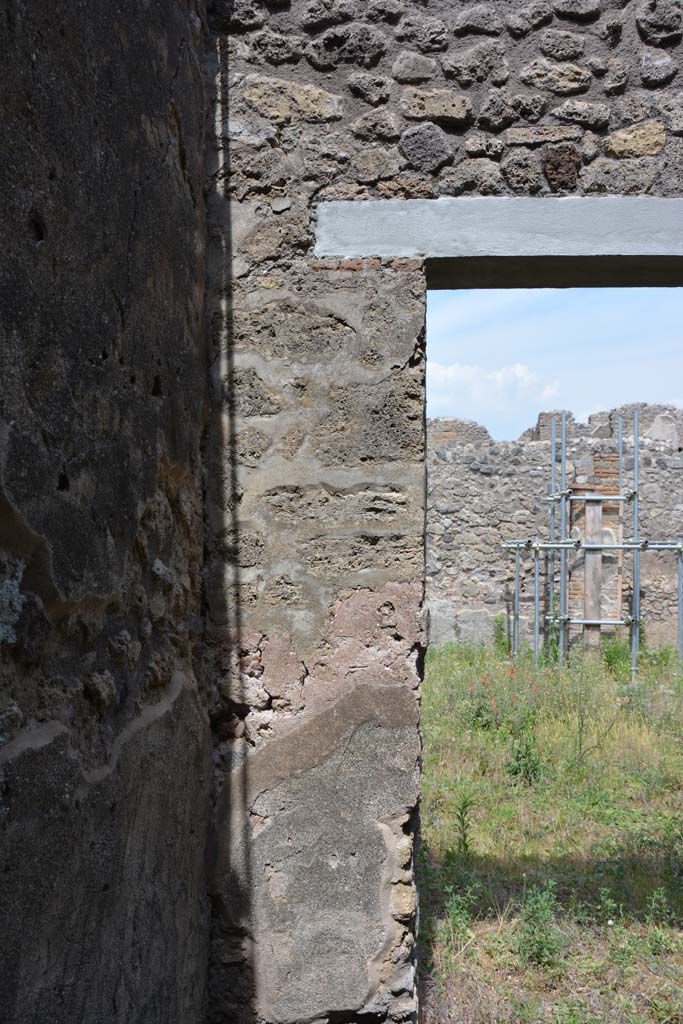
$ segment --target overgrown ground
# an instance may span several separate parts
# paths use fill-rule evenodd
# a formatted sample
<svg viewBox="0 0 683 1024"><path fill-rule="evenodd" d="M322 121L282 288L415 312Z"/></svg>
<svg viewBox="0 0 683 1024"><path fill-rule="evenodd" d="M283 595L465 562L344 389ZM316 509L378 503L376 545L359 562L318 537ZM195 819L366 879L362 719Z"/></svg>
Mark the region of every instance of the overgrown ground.
<svg viewBox="0 0 683 1024"><path fill-rule="evenodd" d="M576 662L571 670L546 667L535 671L527 657L512 665L501 652L451 645L428 653L423 701L424 771L420 865L422 1001L426 1020L469 1023L540 1022L547 1024L683 1024L683 687L670 651L644 655L640 682L630 684L626 648L614 642L601 658Z"/></svg>

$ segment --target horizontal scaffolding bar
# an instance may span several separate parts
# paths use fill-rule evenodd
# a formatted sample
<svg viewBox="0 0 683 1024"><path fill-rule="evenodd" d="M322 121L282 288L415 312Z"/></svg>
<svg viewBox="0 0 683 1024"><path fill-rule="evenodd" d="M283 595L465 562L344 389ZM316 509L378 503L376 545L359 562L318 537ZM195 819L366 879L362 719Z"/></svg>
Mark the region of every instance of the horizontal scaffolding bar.
<svg viewBox="0 0 683 1024"><path fill-rule="evenodd" d="M577 625L609 625L618 626L631 624L632 620L629 616L622 619L582 619L565 616L564 620L566 624ZM561 621L559 615L545 615L545 620L549 622L557 622Z"/></svg>
<svg viewBox="0 0 683 1024"><path fill-rule="evenodd" d="M678 551L680 547L679 543L669 542L650 542L645 540L641 541L625 542L621 544L599 544L590 542L588 543L581 542L580 546L582 550L625 550L644 551L649 550Z"/></svg>
<svg viewBox="0 0 683 1024"><path fill-rule="evenodd" d="M683 551L683 545L678 542L651 542L646 540L642 541L624 542L620 544L584 542L580 539L570 541L544 542L537 542L530 540L526 540L515 542L507 542L502 545L503 549L516 550L581 550L598 551L623 550L644 551L651 550L672 551L676 552Z"/></svg>
<svg viewBox="0 0 683 1024"><path fill-rule="evenodd" d="M566 496L567 500L571 502L606 502L631 502L634 498L634 492L630 492L626 494L603 494L593 493L579 494L569 491L564 495L560 492L546 496L542 501L553 504L561 501Z"/></svg>
<svg viewBox="0 0 683 1024"><path fill-rule="evenodd" d="M568 618L567 617L566 622L571 625L592 626L621 626L629 624L627 620L619 619L590 619Z"/></svg>
<svg viewBox="0 0 683 1024"><path fill-rule="evenodd" d="M571 493L568 497L569 502L627 502L631 501L633 496L630 494L625 495L617 494L613 495L599 494L579 494Z"/></svg>

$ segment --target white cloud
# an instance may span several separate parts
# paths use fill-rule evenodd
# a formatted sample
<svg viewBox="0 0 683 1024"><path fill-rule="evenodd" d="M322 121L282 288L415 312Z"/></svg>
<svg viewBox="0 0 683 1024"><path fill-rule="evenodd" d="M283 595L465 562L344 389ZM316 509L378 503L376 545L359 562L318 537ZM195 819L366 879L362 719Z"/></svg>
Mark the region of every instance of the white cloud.
<svg viewBox="0 0 683 1024"><path fill-rule="evenodd" d="M592 413L639 400L683 406L680 390L670 399L676 381L683 378L683 289L593 289L430 292L427 327L428 383L427 403L429 416L458 416L482 422L496 438L515 437L535 422L539 411L562 407L573 410L582 421Z"/></svg>
<svg viewBox="0 0 683 1024"><path fill-rule="evenodd" d="M523 362L495 369L488 369L475 364L465 363L445 364L433 361L427 361L427 381L430 415L454 414L483 421L488 419L492 408L500 415L515 410L521 410L531 405L550 402L560 394L558 381L544 381Z"/></svg>

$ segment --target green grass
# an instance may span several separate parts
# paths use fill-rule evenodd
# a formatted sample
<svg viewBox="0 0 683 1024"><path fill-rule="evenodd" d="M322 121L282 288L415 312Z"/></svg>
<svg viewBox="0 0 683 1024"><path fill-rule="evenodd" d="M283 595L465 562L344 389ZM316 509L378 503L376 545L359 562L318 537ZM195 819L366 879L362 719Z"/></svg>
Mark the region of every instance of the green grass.
<svg viewBox="0 0 683 1024"><path fill-rule="evenodd" d="M513 665L502 651L451 645L428 651L422 708L424 763L420 864L421 914L420 955L426 1020L484 1024L527 1021L548 1024L664 1024L683 1024L683 690L674 659L666 652L645 653L639 682L631 684L622 646L611 644L601 658L577 659L570 670L550 665L535 671L527 655Z"/></svg>

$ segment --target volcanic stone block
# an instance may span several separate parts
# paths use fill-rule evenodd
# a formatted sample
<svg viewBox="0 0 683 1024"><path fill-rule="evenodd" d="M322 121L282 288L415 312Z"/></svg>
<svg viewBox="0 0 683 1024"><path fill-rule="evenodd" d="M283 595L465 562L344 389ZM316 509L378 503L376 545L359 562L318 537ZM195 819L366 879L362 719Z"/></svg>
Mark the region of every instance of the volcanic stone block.
<svg viewBox="0 0 683 1024"><path fill-rule="evenodd" d="M552 111L553 115L563 121L567 121L593 128L605 128L610 120L610 109L608 104L571 99L566 101Z"/></svg>
<svg viewBox="0 0 683 1024"><path fill-rule="evenodd" d="M653 46L663 46L678 43L683 35L683 14L680 3L676 0L639 0L637 7L637 26L644 40Z"/></svg>
<svg viewBox="0 0 683 1024"><path fill-rule="evenodd" d="M657 103L658 109L662 116L669 131L674 135L683 135L683 92L680 91L658 97Z"/></svg>
<svg viewBox="0 0 683 1024"><path fill-rule="evenodd" d="M536 158L529 153L515 149L505 157L501 165L502 176L513 191L519 193L534 194L542 189L544 180L540 164Z"/></svg>
<svg viewBox="0 0 683 1024"><path fill-rule="evenodd" d="M514 38L522 38L532 31L550 23L553 18L553 12L547 0L532 0L532 2L521 8L507 18L506 23L510 35Z"/></svg>
<svg viewBox="0 0 683 1024"><path fill-rule="evenodd" d="M482 132L469 132L465 139L465 151L469 156L484 157L488 157L492 159L500 159L504 150L504 145L502 140L498 138L492 137Z"/></svg>
<svg viewBox="0 0 683 1024"><path fill-rule="evenodd" d="M266 15L257 0L210 0L207 11L210 26L214 31L247 32L265 25Z"/></svg>
<svg viewBox="0 0 683 1024"><path fill-rule="evenodd" d="M483 82L490 79L494 85L503 85L509 79L509 68L503 43L487 41L475 45L453 56L443 58L442 63L445 74L449 77L455 78L461 86L465 87L477 82Z"/></svg>
<svg viewBox="0 0 683 1024"><path fill-rule="evenodd" d="M510 103L512 107L520 117L527 121L535 123L540 120L547 108L547 100L542 94L536 93L519 93L510 97Z"/></svg>
<svg viewBox="0 0 683 1024"><path fill-rule="evenodd" d="M568 144L550 146L542 153L542 163L544 175L553 192L570 192L575 190L578 182L578 175L582 165L582 155L576 147Z"/></svg>
<svg viewBox="0 0 683 1024"><path fill-rule="evenodd" d="M434 59L421 54L408 51L401 51L392 65L392 75L398 81L404 83L417 83L426 81L433 77L437 71L437 64Z"/></svg>
<svg viewBox="0 0 683 1024"><path fill-rule="evenodd" d="M348 86L353 95L357 96L370 105L376 106L388 101L391 92L390 83L388 79L363 72L358 72L351 75L348 80Z"/></svg>
<svg viewBox="0 0 683 1024"><path fill-rule="evenodd" d="M585 44L584 37L571 32L548 29L542 35L540 41L541 52L546 56L559 61L573 60L583 55Z"/></svg>
<svg viewBox="0 0 683 1024"><path fill-rule="evenodd" d="M280 124L299 120L311 122L326 122L339 119L342 115L341 98L311 84L303 84L278 78L256 75L251 75L247 77L243 94L245 100L258 112Z"/></svg>
<svg viewBox="0 0 683 1024"><path fill-rule="evenodd" d="M498 13L487 4L480 4L467 9L456 16L453 28L456 35L478 34L495 35L500 35L503 30L503 23Z"/></svg>
<svg viewBox="0 0 683 1024"><path fill-rule="evenodd" d="M362 150L354 159L352 165L352 171L357 181L364 183L373 183L380 180L393 177L399 173L402 161L396 148L388 149L377 147Z"/></svg>
<svg viewBox="0 0 683 1024"><path fill-rule="evenodd" d="M334 713L320 713L251 757L241 779L231 788L244 787L253 818L262 824L249 839L251 872L262 881L251 894L251 919L257 935L269 935L268 956L259 961L259 1002L273 1020L291 1021L302 1015L312 1019L350 1008L360 1016L376 985L371 976L373 965L382 961L391 947L398 947L402 929L386 915L383 896L385 864L392 873L398 869L396 847L402 824L417 795L419 749L416 701L407 688L395 686L353 686L334 704ZM230 927L229 905L224 887L236 865L248 863L243 841L221 829L212 885L220 915ZM403 884L391 904L397 918L408 921L415 909L414 887ZM230 986L219 982L226 967L218 968L215 992L229 991ZM219 821L229 822L228 807L219 807ZM224 1014L230 1004L214 1007ZM400 965L405 969L408 952Z"/></svg>
<svg viewBox="0 0 683 1024"><path fill-rule="evenodd" d="M397 0L371 0L367 5L365 14L368 20L375 21L384 21L393 24L399 21L404 12L404 5Z"/></svg>
<svg viewBox="0 0 683 1024"><path fill-rule="evenodd" d="M401 41L410 42L423 52L441 51L447 49L449 40L448 31L444 22L437 18L421 15L407 15L401 22L396 32L396 38Z"/></svg>
<svg viewBox="0 0 683 1024"><path fill-rule="evenodd" d="M454 167L443 172L438 181L443 194L450 195L470 194L497 195L505 192L505 183L502 177L499 164L493 160L481 157L473 159L463 159Z"/></svg>
<svg viewBox="0 0 683 1024"><path fill-rule="evenodd" d="M637 157L657 155L663 148L666 138L664 122L652 120L621 129L609 135L606 142L606 151L609 155L619 157Z"/></svg>
<svg viewBox="0 0 683 1024"><path fill-rule="evenodd" d="M539 88L545 89L557 95L568 95L584 92L590 87L592 77L590 71L575 64L567 63L558 66L543 58L538 58L520 70L520 78L525 84Z"/></svg>
<svg viewBox="0 0 683 1024"><path fill-rule="evenodd" d="M358 137L364 139L396 140L401 134L396 116L391 112L384 110L367 112L351 124L351 131Z"/></svg>
<svg viewBox="0 0 683 1024"><path fill-rule="evenodd" d="M580 172L580 181L586 193L635 195L648 192L654 182L658 172L657 161L651 158L640 158L621 162L603 158L598 158Z"/></svg>
<svg viewBox="0 0 683 1024"><path fill-rule="evenodd" d="M308 32L313 32L348 21L352 20L355 14L355 7L354 0L309 0L303 7L301 18L301 24Z"/></svg>
<svg viewBox="0 0 683 1024"><path fill-rule="evenodd" d="M321 37L310 44L307 57L315 68L325 70L333 68L341 64L351 64L366 68L370 68L377 64L387 48L386 39L380 31L372 26L354 22L350 24L328 29Z"/></svg>
<svg viewBox="0 0 683 1024"><path fill-rule="evenodd" d="M553 5L553 9L558 16L579 21L591 21L597 19L600 15L602 11L602 4L601 0L554 0Z"/></svg>
<svg viewBox="0 0 683 1024"><path fill-rule="evenodd" d="M292 35L285 35L268 30L266 30L253 37L252 45L260 57L270 64L279 65L290 63L296 64L303 56L304 42L302 38Z"/></svg>
<svg viewBox="0 0 683 1024"><path fill-rule="evenodd" d="M518 114L508 96L497 90L490 90L479 111L477 123L481 126L494 132L500 132L506 127L514 123L518 118Z"/></svg>
<svg viewBox="0 0 683 1024"><path fill-rule="evenodd" d="M548 144L579 140L582 133L580 128L571 126L539 125L541 126L508 128L505 134L505 142L509 145L535 147Z"/></svg>
<svg viewBox="0 0 683 1024"><path fill-rule="evenodd" d="M450 125L461 126L467 124L472 118L472 104L468 97L459 94L451 90L420 90L412 88L406 88L401 97L401 110L405 117L414 120L426 120L438 122Z"/></svg>
<svg viewBox="0 0 683 1024"><path fill-rule="evenodd" d="M640 64L640 74L642 82L647 86L655 88L665 85L673 79L678 72L678 66L668 54L647 50L641 55Z"/></svg>
<svg viewBox="0 0 683 1024"><path fill-rule="evenodd" d="M614 95L624 91L629 81L629 68L620 58L612 58L607 62L606 75L603 82L603 91L608 95Z"/></svg>

